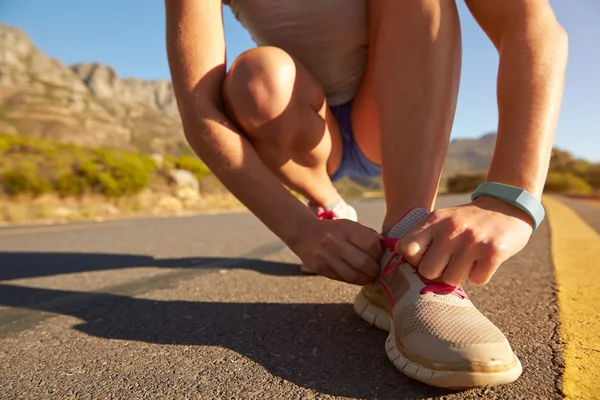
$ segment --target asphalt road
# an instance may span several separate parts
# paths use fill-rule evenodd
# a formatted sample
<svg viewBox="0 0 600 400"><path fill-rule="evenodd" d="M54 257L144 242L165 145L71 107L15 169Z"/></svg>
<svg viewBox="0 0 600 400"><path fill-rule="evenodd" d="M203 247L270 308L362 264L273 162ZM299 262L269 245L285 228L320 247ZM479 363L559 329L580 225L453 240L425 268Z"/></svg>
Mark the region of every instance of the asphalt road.
<svg viewBox="0 0 600 400"><path fill-rule="evenodd" d="M500 387L459 392L432 388L404 377L388 360L383 349L386 334L368 326L352 311L352 300L360 288L319 277L301 275L296 257L250 213L236 213L178 218L154 218L52 226L0 228L0 398L139 398L304 399L357 398L366 399L561 398L561 378L564 366L558 329L556 295L547 221L536 232L525 250L503 265L490 284L483 287L466 286L474 303L506 334L525 369L518 382ZM354 201L362 223L377 228L383 214L383 203L378 200ZM466 201L466 196L441 197L438 207Z"/></svg>

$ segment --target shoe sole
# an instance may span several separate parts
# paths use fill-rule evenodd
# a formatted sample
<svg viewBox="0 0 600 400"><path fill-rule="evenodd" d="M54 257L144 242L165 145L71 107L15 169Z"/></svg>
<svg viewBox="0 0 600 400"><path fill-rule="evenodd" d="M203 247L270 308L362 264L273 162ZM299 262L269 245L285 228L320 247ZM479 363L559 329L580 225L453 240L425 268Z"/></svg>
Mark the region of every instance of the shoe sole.
<svg viewBox="0 0 600 400"><path fill-rule="evenodd" d="M389 359L399 371L411 378L432 386L458 390L487 386L494 386L513 382L518 379L522 372L522 365L515 355L515 366L507 371L486 373L481 372L433 370L418 364L406 358L396 344L394 328L391 315L388 311L376 305L367 298L361 290L356 299L353 307L356 313L368 323L389 333L386 340L385 349Z"/></svg>

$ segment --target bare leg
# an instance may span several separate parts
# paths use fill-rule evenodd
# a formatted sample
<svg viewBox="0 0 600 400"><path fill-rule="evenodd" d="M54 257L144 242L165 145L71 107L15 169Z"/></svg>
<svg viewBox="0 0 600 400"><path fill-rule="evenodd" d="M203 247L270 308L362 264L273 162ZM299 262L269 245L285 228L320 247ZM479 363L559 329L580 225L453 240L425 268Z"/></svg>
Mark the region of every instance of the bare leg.
<svg viewBox="0 0 600 400"><path fill-rule="evenodd" d="M339 196L329 177L337 168L341 159L342 144L338 126L334 116L329 111L322 88L306 69L282 50L274 47L261 47L245 52L234 61L224 83L223 92L228 113L246 135L265 164L289 187L299 192L316 205L325 206L335 201Z"/></svg>
<svg viewBox="0 0 600 400"><path fill-rule="evenodd" d="M433 208L448 144L456 106L461 60L460 26L456 5L453 1L427 0L398 1L394 0L369 1L370 45L370 57L365 78L358 93L353 112L353 123L358 144L368 157L375 161L381 160L387 210L383 224L384 228L391 226L409 210L414 207Z"/></svg>

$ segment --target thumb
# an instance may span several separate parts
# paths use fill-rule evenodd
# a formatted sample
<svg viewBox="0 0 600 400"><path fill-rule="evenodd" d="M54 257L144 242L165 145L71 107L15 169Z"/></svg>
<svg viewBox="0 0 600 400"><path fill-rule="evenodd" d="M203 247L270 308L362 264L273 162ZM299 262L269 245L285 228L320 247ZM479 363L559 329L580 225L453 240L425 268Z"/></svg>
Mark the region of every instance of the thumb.
<svg viewBox="0 0 600 400"><path fill-rule="evenodd" d="M395 250L407 260L410 265L417 267L431 244L433 238L428 228L414 232L409 232L404 238L397 242Z"/></svg>

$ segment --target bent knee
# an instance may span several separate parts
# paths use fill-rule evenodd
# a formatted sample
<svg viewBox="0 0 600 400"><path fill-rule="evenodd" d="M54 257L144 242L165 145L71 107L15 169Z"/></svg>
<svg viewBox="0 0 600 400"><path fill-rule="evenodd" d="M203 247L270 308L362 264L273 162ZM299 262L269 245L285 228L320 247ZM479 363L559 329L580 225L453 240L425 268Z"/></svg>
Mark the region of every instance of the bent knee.
<svg viewBox="0 0 600 400"><path fill-rule="evenodd" d="M292 100L296 75L296 67L293 59L281 49L273 47L259 47L245 52L237 57L226 76L223 86L223 95L229 115L249 134L282 114Z"/></svg>

